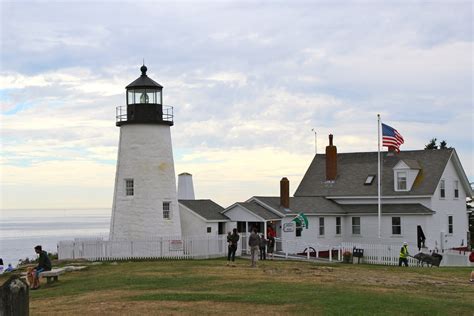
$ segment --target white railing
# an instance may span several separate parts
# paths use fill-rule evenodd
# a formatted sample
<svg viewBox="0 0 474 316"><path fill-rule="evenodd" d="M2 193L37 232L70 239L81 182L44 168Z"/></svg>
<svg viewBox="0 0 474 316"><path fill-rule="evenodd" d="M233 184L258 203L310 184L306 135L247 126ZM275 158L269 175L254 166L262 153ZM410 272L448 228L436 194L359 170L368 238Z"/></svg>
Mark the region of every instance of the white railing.
<svg viewBox="0 0 474 316"><path fill-rule="evenodd" d="M179 238L168 237L146 240L124 241L96 240L91 239L83 240L78 239L71 241L60 241L58 245L58 259L78 259L97 260L101 261L110 260L147 259L191 259L221 257L227 255L227 241L226 236L215 236L213 237L183 237ZM239 255L242 248L238 247Z"/></svg>
<svg viewBox="0 0 474 316"><path fill-rule="evenodd" d="M331 262L334 261L342 261L342 249L340 246L326 245L313 242L309 242L300 240L282 240L276 237L276 243L275 247L278 252L284 254L285 258L296 256L297 257L305 258L309 260L312 259L327 260Z"/></svg>
<svg viewBox="0 0 474 316"><path fill-rule="evenodd" d="M342 248L339 246L324 245L313 242L308 242L300 240L283 240L279 238L275 238L274 254L280 257L290 258L313 259L318 259L332 261L342 261ZM250 249L248 245L248 234L242 234L240 239L242 247L242 253L249 255L250 253Z"/></svg>

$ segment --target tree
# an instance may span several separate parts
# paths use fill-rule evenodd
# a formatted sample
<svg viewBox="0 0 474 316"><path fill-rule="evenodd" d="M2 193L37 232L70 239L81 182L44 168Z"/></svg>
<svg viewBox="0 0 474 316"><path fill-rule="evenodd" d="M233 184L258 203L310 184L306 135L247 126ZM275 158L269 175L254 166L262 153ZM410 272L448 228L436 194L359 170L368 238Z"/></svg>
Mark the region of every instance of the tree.
<svg viewBox="0 0 474 316"><path fill-rule="evenodd" d="M447 144L446 140L442 140L439 144L439 147L437 144L437 138L432 138L429 142L429 143L425 145L425 150L443 149L451 149L451 147L448 147Z"/></svg>
<svg viewBox="0 0 474 316"><path fill-rule="evenodd" d="M425 145L425 150L429 150L438 149L438 146L436 144L437 138L432 138L429 143Z"/></svg>

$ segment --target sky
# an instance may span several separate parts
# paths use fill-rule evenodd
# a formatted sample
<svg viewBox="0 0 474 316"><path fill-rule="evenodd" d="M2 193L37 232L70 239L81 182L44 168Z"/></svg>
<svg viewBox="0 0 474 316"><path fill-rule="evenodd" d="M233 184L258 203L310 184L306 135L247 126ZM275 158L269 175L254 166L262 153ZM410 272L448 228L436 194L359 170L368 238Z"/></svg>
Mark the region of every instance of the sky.
<svg viewBox="0 0 474 316"><path fill-rule="evenodd" d="M163 99L165 104L174 106L174 125L171 129L176 173L192 173L196 198L210 198L225 207L256 195L279 195L279 180L286 176L290 181L290 193L294 192L314 156L316 131L318 152L323 153L331 132L339 152L377 151L377 113L381 114L382 121L398 130L406 140L401 150L423 149L430 139L444 140L457 151L469 180L474 182L473 67L473 5L471 1L229 1L66 1L1 1L0 98L1 149L0 172L2 209L59 208L111 208L120 128L115 126L115 107L125 105L125 87L138 77L144 59L150 77L164 86Z"/></svg>

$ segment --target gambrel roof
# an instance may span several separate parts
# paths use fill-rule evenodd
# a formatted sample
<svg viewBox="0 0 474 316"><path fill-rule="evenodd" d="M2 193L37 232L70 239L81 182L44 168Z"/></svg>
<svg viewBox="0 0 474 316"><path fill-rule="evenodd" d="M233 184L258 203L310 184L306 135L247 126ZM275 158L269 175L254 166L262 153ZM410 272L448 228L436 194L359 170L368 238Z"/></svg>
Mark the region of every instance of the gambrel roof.
<svg viewBox="0 0 474 316"><path fill-rule="evenodd" d="M472 193L468 184L467 179L454 149L442 149L438 150L427 150L405 151L398 153L381 152L382 170L382 196L424 196L434 194L441 177L450 158L453 157L453 162L468 195ZM316 155L308 169L295 193L295 197L339 197L362 196L377 196L377 179L370 185L364 185L368 175L377 175L377 152L362 152L358 153L337 153L337 176L334 182L326 182L326 155L322 154ZM398 192L394 190L394 176L393 167L402 159L407 165L420 170L416 180L410 191Z"/></svg>

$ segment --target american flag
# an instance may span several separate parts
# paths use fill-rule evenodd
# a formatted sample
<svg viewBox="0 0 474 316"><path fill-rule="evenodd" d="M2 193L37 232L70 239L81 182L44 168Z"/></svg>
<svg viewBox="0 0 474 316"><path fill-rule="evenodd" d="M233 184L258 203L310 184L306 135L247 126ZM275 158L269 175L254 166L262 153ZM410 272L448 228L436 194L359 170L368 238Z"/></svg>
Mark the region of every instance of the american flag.
<svg viewBox="0 0 474 316"><path fill-rule="evenodd" d="M391 147L395 149L398 153L400 151L399 146L404 143L404 140L401 134L395 129L387 125L382 123L382 145L390 148Z"/></svg>

